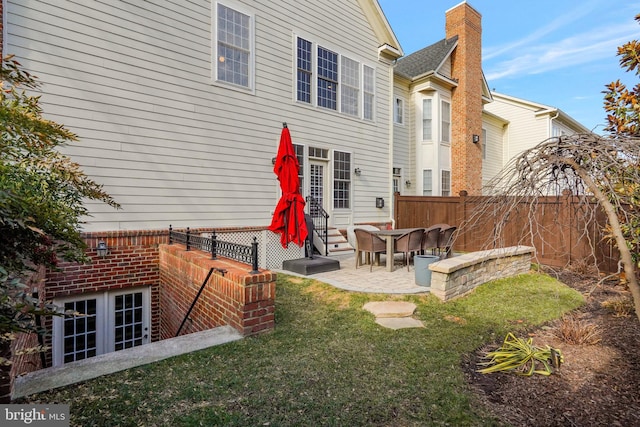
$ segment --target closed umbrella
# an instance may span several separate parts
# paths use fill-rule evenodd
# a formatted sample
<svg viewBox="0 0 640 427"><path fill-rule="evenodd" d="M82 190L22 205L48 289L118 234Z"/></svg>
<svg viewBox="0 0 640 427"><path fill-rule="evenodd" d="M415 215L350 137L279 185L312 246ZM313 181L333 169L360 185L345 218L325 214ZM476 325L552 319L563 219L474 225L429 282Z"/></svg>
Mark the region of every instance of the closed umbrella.
<svg viewBox="0 0 640 427"><path fill-rule="evenodd" d="M308 233L304 213L305 202L300 192L300 185L298 173L299 165L293 146L289 130L284 122L274 169L280 183L282 195L276 207L269 230L281 235L281 243L284 248L288 247L289 242L293 242L302 248Z"/></svg>

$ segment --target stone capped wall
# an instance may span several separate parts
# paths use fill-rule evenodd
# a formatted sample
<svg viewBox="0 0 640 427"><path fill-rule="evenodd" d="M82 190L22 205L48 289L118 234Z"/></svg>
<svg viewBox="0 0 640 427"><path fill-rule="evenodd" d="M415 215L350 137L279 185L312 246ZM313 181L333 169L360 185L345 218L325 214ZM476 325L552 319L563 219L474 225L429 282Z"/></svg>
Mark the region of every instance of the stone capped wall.
<svg viewBox="0 0 640 427"><path fill-rule="evenodd" d="M447 301L467 294L481 284L497 279L514 276L528 272L531 267L531 263L535 248L526 246L515 246L504 248L473 252L439 261L429 265L431 272L431 283L430 292L443 301Z"/></svg>

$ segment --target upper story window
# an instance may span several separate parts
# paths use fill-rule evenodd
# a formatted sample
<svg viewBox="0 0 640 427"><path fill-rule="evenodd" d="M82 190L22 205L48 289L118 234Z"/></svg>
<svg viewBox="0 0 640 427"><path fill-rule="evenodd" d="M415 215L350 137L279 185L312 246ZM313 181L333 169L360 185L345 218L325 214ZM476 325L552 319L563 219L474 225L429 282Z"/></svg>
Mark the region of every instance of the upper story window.
<svg viewBox="0 0 640 427"><path fill-rule="evenodd" d="M423 99L422 118L422 129L423 127L422 137L423 141L432 141L432 99Z"/></svg>
<svg viewBox="0 0 640 427"><path fill-rule="evenodd" d="M338 75L338 54L318 46L318 63L317 67L318 77L317 81L318 91L317 101L319 106L333 110L337 110L337 97Z"/></svg>
<svg viewBox="0 0 640 427"><path fill-rule="evenodd" d="M451 107L450 103L446 101L441 101L441 134L442 132L441 140L442 142L449 143L451 139L450 134L451 136Z"/></svg>
<svg viewBox="0 0 640 427"><path fill-rule="evenodd" d="M297 101L340 112L352 116L370 120L374 120L375 69L362 64L358 61L313 43L298 36L296 42L296 97Z"/></svg>
<svg viewBox="0 0 640 427"><path fill-rule="evenodd" d="M297 100L307 103L311 103L312 89L312 53L312 43L301 38L297 38Z"/></svg>
<svg viewBox="0 0 640 427"><path fill-rule="evenodd" d="M402 125L403 123L404 125L404 101L402 98L396 97L394 101L394 123Z"/></svg>
<svg viewBox="0 0 640 427"><path fill-rule="evenodd" d="M358 116L360 93L360 68L359 63L349 58L343 56L341 70L342 74L341 83L341 109L344 113L355 116Z"/></svg>
<svg viewBox="0 0 640 427"><path fill-rule="evenodd" d="M217 3L215 11L215 20L217 29L215 33L216 67L216 80L245 88L251 89L253 84L253 20L251 16L233 9L221 3Z"/></svg>
<svg viewBox="0 0 640 427"><path fill-rule="evenodd" d="M364 89L364 120L374 120L374 115L375 107L374 109L375 87L375 69L371 67L364 65L363 67Z"/></svg>
<svg viewBox="0 0 640 427"><path fill-rule="evenodd" d="M401 181L402 173L401 168L395 168L395 166L392 170L393 173L392 182L393 193L400 193L401 189Z"/></svg>

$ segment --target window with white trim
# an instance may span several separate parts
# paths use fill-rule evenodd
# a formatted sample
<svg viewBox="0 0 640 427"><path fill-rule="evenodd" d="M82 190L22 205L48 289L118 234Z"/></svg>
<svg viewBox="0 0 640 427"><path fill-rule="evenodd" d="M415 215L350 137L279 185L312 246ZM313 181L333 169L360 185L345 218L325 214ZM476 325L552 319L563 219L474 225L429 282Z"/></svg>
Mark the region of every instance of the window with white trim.
<svg viewBox="0 0 640 427"><path fill-rule="evenodd" d="M56 305L63 307L65 312L78 313L77 315L54 316L53 323L53 358L54 366L59 366L71 362L84 359L98 355L146 344L150 341L149 287L144 287L64 298L55 301Z"/></svg>
<svg viewBox="0 0 640 427"><path fill-rule="evenodd" d="M441 141L445 143L450 143L451 137L451 107L450 103L446 101L441 101Z"/></svg>
<svg viewBox="0 0 640 427"><path fill-rule="evenodd" d="M336 111L351 116L369 120L374 120L375 100L375 69L356 60L297 36L295 45L296 55L296 101Z"/></svg>
<svg viewBox="0 0 640 427"><path fill-rule="evenodd" d="M215 17L216 29L213 33L215 40L214 46L216 55L215 77L216 81L222 82L245 88L252 88L253 82L253 40L254 34L252 16L237 11L221 3L217 3L215 9Z"/></svg>
<svg viewBox="0 0 640 427"><path fill-rule="evenodd" d="M342 56L341 73L341 112L354 116L359 116L360 85L360 68L359 63L349 58Z"/></svg>
<svg viewBox="0 0 640 427"><path fill-rule="evenodd" d="M297 144L293 144L295 154L297 159L299 163L299 167L298 174L300 189L300 193L304 195L304 145Z"/></svg>
<svg viewBox="0 0 640 427"><path fill-rule="evenodd" d="M334 178L333 182L334 190L333 204L336 209L350 209L351 187L351 153L338 151L334 151L334 163L333 167L334 171Z"/></svg>
<svg viewBox="0 0 640 427"><path fill-rule="evenodd" d="M422 118L422 141L432 141L432 99L423 99Z"/></svg>
<svg viewBox="0 0 640 427"><path fill-rule="evenodd" d="M450 196L451 194L451 172L447 170L442 170L441 173L441 196Z"/></svg>
<svg viewBox="0 0 640 427"><path fill-rule="evenodd" d="M400 125L404 124L404 101L403 99L399 97L395 97L394 102L394 123L396 124L400 124Z"/></svg>
<svg viewBox="0 0 640 427"><path fill-rule="evenodd" d="M318 75L317 82L317 105L326 108L333 110L337 109L338 63L338 54L322 47L318 47L317 66L317 71Z"/></svg>
<svg viewBox="0 0 640 427"><path fill-rule="evenodd" d="M363 102L364 106L363 111L365 120L374 120L375 116L374 114L375 108L374 109L375 91L375 69L366 65L363 65L364 95L363 93L364 98Z"/></svg>
<svg viewBox="0 0 640 427"><path fill-rule="evenodd" d="M424 170L423 171L423 196L432 196L433 194L433 171L430 169L426 169Z"/></svg>
<svg viewBox="0 0 640 427"><path fill-rule="evenodd" d="M312 97L312 78L313 74L312 67L312 43L301 38L297 38L297 100L306 103L311 103Z"/></svg>

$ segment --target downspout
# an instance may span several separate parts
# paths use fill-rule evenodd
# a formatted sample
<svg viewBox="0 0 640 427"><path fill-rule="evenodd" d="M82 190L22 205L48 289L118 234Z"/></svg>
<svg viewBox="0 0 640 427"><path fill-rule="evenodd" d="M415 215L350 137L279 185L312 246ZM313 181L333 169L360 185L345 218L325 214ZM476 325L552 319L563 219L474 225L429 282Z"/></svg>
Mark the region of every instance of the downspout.
<svg viewBox="0 0 640 427"><path fill-rule="evenodd" d="M395 202L393 190L393 185L389 185L393 183L393 166L394 144L394 107L395 109L394 100L394 71L395 61L392 61L389 67L389 83L390 87L388 104L390 108L390 114L388 115L389 131L389 149L388 182L390 201L389 206L389 220L392 229L395 229L395 221L394 217L395 207Z"/></svg>
<svg viewBox="0 0 640 427"><path fill-rule="evenodd" d="M555 116L551 117L550 116L549 126L548 137L546 138L551 138L553 135L553 120L557 119L560 113L560 111L556 109L555 112L556 113Z"/></svg>

